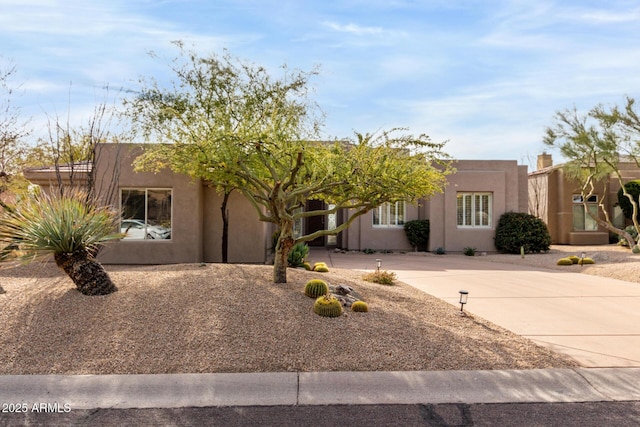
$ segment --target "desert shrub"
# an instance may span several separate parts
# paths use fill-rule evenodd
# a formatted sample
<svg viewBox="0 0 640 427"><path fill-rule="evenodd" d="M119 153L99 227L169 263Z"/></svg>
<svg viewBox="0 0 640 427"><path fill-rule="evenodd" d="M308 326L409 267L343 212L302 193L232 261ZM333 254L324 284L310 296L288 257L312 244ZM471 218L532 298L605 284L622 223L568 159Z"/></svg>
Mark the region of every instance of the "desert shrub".
<svg viewBox="0 0 640 427"><path fill-rule="evenodd" d="M623 212L624 216L628 219L632 219L633 212L633 208L631 203L627 197L623 193L622 187L618 192L618 199L619 205ZM624 187L629 195L631 195L634 200L637 204L639 199L640 193L640 180L634 180L626 183ZM636 219L640 220L640 208Z"/></svg>
<svg viewBox="0 0 640 427"><path fill-rule="evenodd" d="M564 266L571 265L575 264L574 263L571 259L567 257L568 258L562 258L557 261L557 265Z"/></svg>
<svg viewBox="0 0 640 427"><path fill-rule="evenodd" d="M309 281L305 286L304 293L309 297L313 298L317 298L328 293L329 289L327 283L320 279L313 279Z"/></svg>
<svg viewBox="0 0 640 427"><path fill-rule="evenodd" d="M424 246L428 243L428 241L430 230L430 224L429 220L413 220L407 221L404 225L404 230L408 239L410 243L414 248L417 251L419 247Z"/></svg>
<svg viewBox="0 0 640 427"><path fill-rule="evenodd" d="M464 255L469 256L475 256L476 250L478 249L471 247L465 247L463 251Z"/></svg>
<svg viewBox="0 0 640 427"><path fill-rule="evenodd" d="M339 317L342 313L342 306L339 300L333 296L329 295L325 295L320 297L316 299L313 310L317 314L324 317Z"/></svg>
<svg viewBox="0 0 640 427"><path fill-rule="evenodd" d="M304 266L304 262L309 252L308 244L301 242L294 245L290 251L288 257L288 263L290 267L298 268Z"/></svg>
<svg viewBox="0 0 640 427"><path fill-rule="evenodd" d="M537 253L549 250L551 243L551 238L547 226L541 219L529 214L514 212L507 212L501 216L496 228L495 243L496 248L501 252L506 253L519 254L523 246L525 253Z"/></svg>
<svg viewBox="0 0 640 427"><path fill-rule="evenodd" d="M355 312L368 312L368 305L366 302L362 301L355 301L351 306L351 310Z"/></svg>
<svg viewBox="0 0 640 427"><path fill-rule="evenodd" d="M376 253L376 251L372 249L368 248L365 248L363 251L363 253L368 254L372 254Z"/></svg>
<svg viewBox="0 0 640 427"><path fill-rule="evenodd" d="M638 237L638 232L635 227L636 226L630 225L625 228L624 231L631 235L632 238L637 241ZM624 238L623 237L619 237L619 244L623 246L629 246L629 242Z"/></svg>
<svg viewBox="0 0 640 427"><path fill-rule="evenodd" d="M441 247L437 247L434 251L434 253L438 255L442 255L446 254L446 253L445 249Z"/></svg>
<svg viewBox="0 0 640 427"><path fill-rule="evenodd" d="M393 285L397 277L395 273L387 271L374 271L374 272L363 275L363 280L375 283L386 285Z"/></svg>

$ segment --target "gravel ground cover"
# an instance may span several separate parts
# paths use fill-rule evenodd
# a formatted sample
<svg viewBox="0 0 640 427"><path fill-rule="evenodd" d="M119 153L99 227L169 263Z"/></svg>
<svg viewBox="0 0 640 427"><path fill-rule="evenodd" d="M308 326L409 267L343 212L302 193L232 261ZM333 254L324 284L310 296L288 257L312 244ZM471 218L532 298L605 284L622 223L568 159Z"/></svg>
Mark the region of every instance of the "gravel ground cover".
<svg viewBox="0 0 640 427"><path fill-rule="evenodd" d="M106 266L120 290L108 296L88 297L80 294L69 279L51 263L38 263L33 265L0 269L0 282L7 293L0 295L0 374L111 374L314 371L378 371L564 368L576 366L573 361L475 316L459 316L457 308L406 285L385 286L362 281L360 273L335 269L325 274L296 270L289 270L289 284L271 284L271 267L255 265L193 264L153 266ZM338 318L323 318L312 313L313 300L303 295L304 284L312 278L321 278L334 285L345 284L354 288L371 309L368 313L348 313ZM473 260L503 260L501 256L487 255Z"/></svg>

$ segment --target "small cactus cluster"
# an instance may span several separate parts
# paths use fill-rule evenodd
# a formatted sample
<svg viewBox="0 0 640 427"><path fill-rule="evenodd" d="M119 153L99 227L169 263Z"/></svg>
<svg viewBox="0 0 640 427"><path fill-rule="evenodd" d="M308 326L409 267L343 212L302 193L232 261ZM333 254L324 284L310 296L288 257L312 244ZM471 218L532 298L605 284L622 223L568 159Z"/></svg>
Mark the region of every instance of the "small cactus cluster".
<svg viewBox="0 0 640 427"><path fill-rule="evenodd" d="M315 313L324 317L337 317L343 314L343 306L347 309L350 307L353 312L368 312L368 304L350 295L353 289L345 285L330 286L324 281L320 279L312 279L306 283L304 291L305 295L312 298L316 298L313 309Z"/></svg>
<svg viewBox="0 0 640 427"><path fill-rule="evenodd" d="M318 262L316 263L315 263L312 269L313 271L320 272L329 272L329 270L327 264L323 262Z"/></svg>
<svg viewBox="0 0 640 427"><path fill-rule="evenodd" d="M313 309L315 313L321 316L326 317L337 317L342 315L342 306L338 299L331 295L332 294L327 293L327 294L316 299Z"/></svg>
<svg viewBox="0 0 640 427"><path fill-rule="evenodd" d="M576 264L580 265L595 264L595 262L592 258L588 258L588 257L583 258L573 255L568 257L562 258L557 261L557 265L565 266L570 265Z"/></svg>
<svg viewBox="0 0 640 427"><path fill-rule="evenodd" d="M328 293L329 289L327 283L322 280L318 279L312 279L305 285L304 294L311 298L317 298Z"/></svg>

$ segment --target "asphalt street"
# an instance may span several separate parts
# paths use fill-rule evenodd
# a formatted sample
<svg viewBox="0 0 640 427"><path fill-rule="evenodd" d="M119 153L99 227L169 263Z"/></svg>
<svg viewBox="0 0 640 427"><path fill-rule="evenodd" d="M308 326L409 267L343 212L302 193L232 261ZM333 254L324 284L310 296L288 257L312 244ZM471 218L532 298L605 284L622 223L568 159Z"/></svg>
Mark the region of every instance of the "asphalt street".
<svg viewBox="0 0 640 427"><path fill-rule="evenodd" d="M600 427L605 426L628 427L640 425L640 402L538 403L510 404L464 404L375 405L289 406L217 407L148 409L101 409L73 410L67 413L24 413L0 414L0 426L248 426L316 427L331 426L372 426L379 427L392 426L396 427L423 426L563 426Z"/></svg>

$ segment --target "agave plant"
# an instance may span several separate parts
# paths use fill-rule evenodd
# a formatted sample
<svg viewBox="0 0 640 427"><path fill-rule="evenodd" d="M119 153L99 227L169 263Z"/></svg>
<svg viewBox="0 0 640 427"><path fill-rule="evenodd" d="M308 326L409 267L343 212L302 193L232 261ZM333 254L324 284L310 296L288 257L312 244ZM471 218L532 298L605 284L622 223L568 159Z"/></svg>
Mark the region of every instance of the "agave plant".
<svg viewBox="0 0 640 427"><path fill-rule="evenodd" d="M0 259L7 259L9 252L15 254L17 259L29 262L39 257L52 254L56 263L72 280L80 292L86 295L105 295L117 290L102 265L93 258L101 245L108 241L123 238L122 234L116 232L119 214L107 207L99 207L86 202L86 195L79 191L72 191L60 196L49 196L45 194L31 194L11 208L6 207L0 213L0 246L5 248L0 255Z"/></svg>

